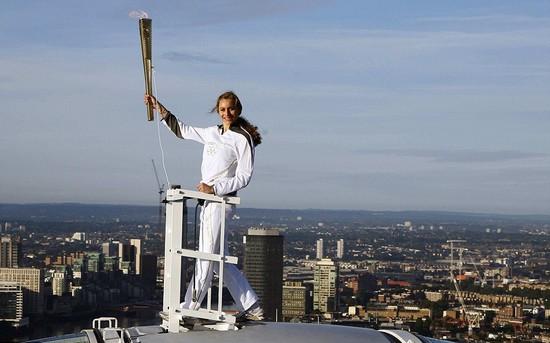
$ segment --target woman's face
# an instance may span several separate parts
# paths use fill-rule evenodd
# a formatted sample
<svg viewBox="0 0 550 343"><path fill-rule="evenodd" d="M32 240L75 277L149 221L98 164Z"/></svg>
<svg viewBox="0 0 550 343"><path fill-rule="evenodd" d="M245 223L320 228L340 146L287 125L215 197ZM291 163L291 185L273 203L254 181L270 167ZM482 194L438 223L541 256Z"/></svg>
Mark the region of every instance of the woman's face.
<svg viewBox="0 0 550 343"><path fill-rule="evenodd" d="M218 106L218 112L225 127L228 127L238 118L239 114L234 101L231 99L220 99Z"/></svg>

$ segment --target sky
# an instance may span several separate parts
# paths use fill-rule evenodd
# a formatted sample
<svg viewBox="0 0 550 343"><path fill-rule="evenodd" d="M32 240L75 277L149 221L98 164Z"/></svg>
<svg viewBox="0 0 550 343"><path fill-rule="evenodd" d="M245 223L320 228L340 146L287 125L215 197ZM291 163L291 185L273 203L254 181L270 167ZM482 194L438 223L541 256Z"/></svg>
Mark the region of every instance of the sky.
<svg viewBox="0 0 550 343"><path fill-rule="evenodd" d="M222 0L200 1L29 1L5 1L0 12L0 171L0 203L51 203L64 202L150 205L158 204L158 187L150 160L155 160L161 184L178 184L192 190L200 179L201 145L178 139L156 122L148 122L143 104L144 85L137 19L129 18L129 11L144 10L153 21L153 60L158 98L177 116L190 125L203 127L219 124L218 116L208 113L220 92L233 89L244 103L243 115L260 128L264 142L256 150L254 177L248 187L240 192L242 207L296 209L427 210L550 215L550 1L412 1Z"/></svg>

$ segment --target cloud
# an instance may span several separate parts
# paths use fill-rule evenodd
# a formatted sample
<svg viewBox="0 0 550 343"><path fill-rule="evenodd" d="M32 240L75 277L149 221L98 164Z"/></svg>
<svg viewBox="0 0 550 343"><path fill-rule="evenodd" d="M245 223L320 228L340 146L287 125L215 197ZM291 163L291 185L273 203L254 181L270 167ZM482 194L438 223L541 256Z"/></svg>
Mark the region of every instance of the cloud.
<svg viewBox="0 0 550 343"><path fill-rule="evenodd" d="M416 19L417 22L421 22L434 23L438 22L453 23L480 23L487 25L488 23L495 24L499 23L504 24L542 24L546 24L550 23L550 19L546 18L536 17L524 15L504 15L496 14L494 15L463 16L452 16L430 17L424 17Z"/></svg>
<svg viewBox="0 0 550 343"><path fill-rule="evenodd" d="M506 150L495 151L463 150L432 150L410 149L370 149L368 150L357 151L360 153L367 154L376 154L397 156L404 157L411 157L426 158L436 162L467 163L500 162L515 160L519 160L535 158L541 158L548 157L548 154L540 153L526 152Z"/></svg>
<svg viewBox="0 0 550 343"><path fill-rule="evenodd" d="M198 53L190 53L171 51L173 52L167 52L162 55L162 59L163 58L173 62L197 62L201 63L220 64L230 64L230 63L217 58L208 56Z"/></svg>
<svg viewBox="0 0 550 343"><path fill-rule="evenodd" d="M265 18L282 17L289 14L311 11L312 9L320 7L331 1L329 0L266 0L262 1L250 0L239 0L235 1L223 0L199 1L173 1L163 2L167 5L150 12L151 18L162 18L163 24L174 28L187 27L197 27L251 21Z"/></svg>

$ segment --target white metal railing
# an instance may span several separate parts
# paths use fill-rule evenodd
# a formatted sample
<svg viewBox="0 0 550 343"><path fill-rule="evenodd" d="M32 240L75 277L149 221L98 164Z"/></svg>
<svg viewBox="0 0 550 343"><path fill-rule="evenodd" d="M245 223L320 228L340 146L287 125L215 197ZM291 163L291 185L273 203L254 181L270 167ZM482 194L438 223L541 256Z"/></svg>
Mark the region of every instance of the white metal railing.
<svg viewBox="0 0 550 343"><path fill-rule="evenodd" d="M118 327L118 322L117 318L113 317L101 317L93 319L92 324L92 328L98 330L104 343L123 343L123 330Z"/></svg>
<svg viewBox="0 0 550 343"><path fill-rule="evenodd" d="M221 197L200 192L181 189L171 189L167 191L166 206L165 248L164 284L163 307L163 326L170 332L180 332L180 322L183 317L192 317L230 324L234 324L236 320L235 316L227 314L222 311L222 299L224 272L223 263L237 264L237 257L225 255L225 215L226 205L235 205L240 204L240 197ZM187 208L186 204L188 199L201 200L222 204L219 246L219 254L213 253L207 253L189 249L183 249L182 244L183 240L187 239L184 234L187 223ZM182 272L182 258L201 259L219 263L218 282L218 301L216 310L211 308L211 288L208 291L206 308L194 310L180 308L181 298Z"/></svg>

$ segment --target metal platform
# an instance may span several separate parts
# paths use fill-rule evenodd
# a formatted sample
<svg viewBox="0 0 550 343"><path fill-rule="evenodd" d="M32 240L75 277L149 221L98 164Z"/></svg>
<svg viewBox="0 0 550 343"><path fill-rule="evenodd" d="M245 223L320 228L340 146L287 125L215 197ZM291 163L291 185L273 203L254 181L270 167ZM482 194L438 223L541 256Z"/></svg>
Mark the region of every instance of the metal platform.
<svg viewBox="0 0 550 343"><path fill-rule="evenodd" d="M224 272L224 268L220 266L218 276L218 302L216 308L212 309L211 296L211 288L208 291L206 308L200 308L196 310L180 308L182 286L185 287L185 281L181 271L183 258L208 260L222 264L228 263L237 264L237 257L226 255L224 250L225 232L225 205L235 205L240 204L240 197L221 197L200 192L176 188L168 190L166 201L165 254L165 263L163 309L163 321L162 326L172 333L182 332L187 330L183 325L185 317L195 318L228 324L217 326L232 330L236 321L235 316L222 312L222 299ZM218 203L222 205L220 238L219 239L220 244L219 254L207 253L189 249L182 245L187 240L185 236L187 221L187 200L205 201Z"/></svg>

